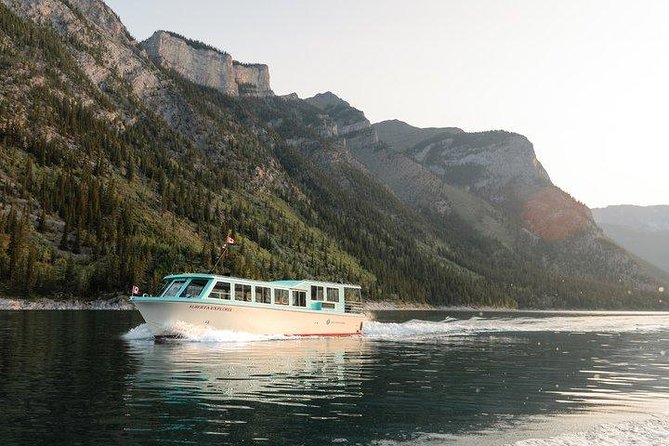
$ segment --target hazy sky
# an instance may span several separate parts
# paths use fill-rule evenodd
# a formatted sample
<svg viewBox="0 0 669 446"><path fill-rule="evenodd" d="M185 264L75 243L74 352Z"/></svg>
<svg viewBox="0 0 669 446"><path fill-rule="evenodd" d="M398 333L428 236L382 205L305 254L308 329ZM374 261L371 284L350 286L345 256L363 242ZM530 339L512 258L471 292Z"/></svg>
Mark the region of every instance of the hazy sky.
<svg viewBox="0 0 669 446"><path fill-rule="evenodd" d="M396 118L417 126L457 126L469 131L503 129L523 133L533 142L539 158L557 185L592 207L613 204L669 204L669 146L667 142L669 94L669 1L434 0L344 0L324 2L313 0L215 0L107 0L136 38L142 40L158 29L169 29L225 50L242 62L263 62L270 66L272 89L278 94L296 92L303 98L329 89L363 111L372 122Z"/></svg>

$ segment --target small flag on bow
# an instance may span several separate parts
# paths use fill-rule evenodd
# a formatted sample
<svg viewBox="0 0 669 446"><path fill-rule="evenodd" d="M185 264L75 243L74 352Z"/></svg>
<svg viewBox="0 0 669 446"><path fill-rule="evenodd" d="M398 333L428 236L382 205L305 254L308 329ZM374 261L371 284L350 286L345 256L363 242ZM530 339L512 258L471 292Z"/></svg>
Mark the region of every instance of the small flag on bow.
<svg viewBox="0 0 669 446"><path fill-rule="evenodd" d="M132 295L138 295L140 291L138 287L137 286L133 286L131 291Z"/></svg>
<svg viewBox="0 0 669 446"><path fill-rule="evenodd" d="M231 244L235 244L235 239L230 236L227 236L226 240L226 244L233 245Z"/></svg>

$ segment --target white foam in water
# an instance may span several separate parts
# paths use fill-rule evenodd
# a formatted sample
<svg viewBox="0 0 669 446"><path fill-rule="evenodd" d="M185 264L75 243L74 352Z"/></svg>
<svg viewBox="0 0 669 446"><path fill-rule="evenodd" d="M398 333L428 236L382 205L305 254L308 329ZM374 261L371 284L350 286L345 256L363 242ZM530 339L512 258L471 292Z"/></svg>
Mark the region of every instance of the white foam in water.
<svg viewBox="0 0 669 446"><path fill-rule="evenodd" d="M669 329L669 313L660 315L566 316L533 318L529 317L495 318L489 319L478 317L462 320L450 318L438 322L419 320L412 320L400 323L392 323L372 321L365 323L363 329L364 335L371 338L390 339L407 339L438 335L445 336L462 336L482 333L503 332L592 332L611 333L634 332L655 332Z"/></svg>
<svg viewBox="0 0 669 446"><path fill-rule="evenodd" d="M144 340L153 339L153 335L150 330L148 324L144 323L133 328L123 335L122 338L126 340Z"/></svg>
<svg viewBox="0 0 669 446"><path fill-rule="evenodd" d="M208 327L196 326L181 322L177 322L167 327L167 332L175 334L179 340L192 342L231 343L262 341L281 339L290 339L286 336L259 335L251 333L226 330L219 330ZM128 331L123 337L126 340L153 340L154 337L149 328L148 324L144 323Z"/></svg>
<svg viewBox="0 0 669 446"><path fill-rule="evenodd" d="M412 320L405 322L397 323L370 321L364 324L363 333L367 338L378 339L408 340L429 336L462 336L500 332L598 332L602 333L651 332L669 330L669 314L656 315L574 316L565 316L537 318L525 317L499 318L488 318L474 317L464 320L449 317L441 321ZM167 328L169 332L177 334L180 339L198 342L249 342L292 338L285 336L260 335L249 333L195 326L184 323L176 323ZM142 324L127 332L122 338L128 340L152 340L153 336L147 324Z"/></svg>
<svg viewBox="0 0 669 446"><path fill-rule="evenodd" d="M665 418L652 418L643 420L627 421L614 424L603 424L584 431L563 433L553 437L525 439L506 444L505 446L641 446L669 446L669 421ZM435 446L463 444L468 446L477 445L502 445L497 434L488 434L478 435L473 438L468 437L464 438L448 434L434 433L425 433L406 441L384 440L373 441L371 444L375 446Z"/></svg>
<svg viewBox="0 0 669 446"><path fill-rule="evenodd" d="M617 424L605 424L584 432L568 433L546 439L532 439L517 441L513 446L626 446L630 445L641 446L664 446L669 445L669 421L660 419L649 419L650 420L624 422Z"/></svg>

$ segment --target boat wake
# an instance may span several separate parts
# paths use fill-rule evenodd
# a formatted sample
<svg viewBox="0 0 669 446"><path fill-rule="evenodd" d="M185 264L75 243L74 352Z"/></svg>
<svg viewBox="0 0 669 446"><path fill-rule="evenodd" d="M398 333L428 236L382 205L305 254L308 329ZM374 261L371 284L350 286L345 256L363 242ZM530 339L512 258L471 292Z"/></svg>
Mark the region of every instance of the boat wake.
<svg viewBox="0 0 669 446"><path fill-rule="evenodd" d="M406 322L394 323L372 321L365 323L363 329L364 335L371 338L388 339L412 339L428 336L465 336L486 333L521 332L589 332L612 333L635 332L653 332L667 330L669 326L669 313L660 315L625 315L533 317L488 318L474 317L464 320L448 317L441 321L410 320Z"/></svg>
<svg viewBox="0 0 669 446"><path fill-rule="evenodd" d="M532 439L517 441L513 446L594 446L602 445L611 446L633 445L642 446L657 446L669 444L669 421L661 419L650 419L641 421L632 421L615 424L604 424L588 431L573 433L566 433L549 439Z"/></svg>
<svg viewBox="0 0 669 446"><path fill-rule="evenodd" d="M505 444L507 446L627 446L631 445L640 446L666 446L669 442L669 421L665 418L651 418L645 419L598 425L587 430L574 432L568 432L547 438L535 438L525 439ZM463 438L447 434L425 433L407 441L382 440L371 443L375 446L424 446L431 445L435 446L459 444L468 445L477 445L504 444L498 440L504 432L490 434L486 433L477 435L473 438L467 437Z"/></svg>
<svg viewBox="0 0 669 446"><path fill-rule="evenodd" d="M407 340L414 340L428 337L469 336L488 333L530 332L617 333L635 332L646 333L663 331L669 329L669 314L656 315L574 316L489 318L473 317L469 319L458 319L449 317L441 321L412 320L399 323L371 321L363 325L363 336L370 339ZM166 328L170 333L174 333L179 340L194 342L223 342L228 343L261 341L285 339L293 339L293 337L277 335L273 336L195 326L184 323L176 323ZM147 324L141 324L123 335L124 340L153 340L154 338Z"/></svg>
<svg viewBox="0 0 669 446"><path fill-rule="evenodd" d="M169 340L178 341L212 343L241 343L285 339L291 339L291 337L278 335L260 335L246 332L242 332L227 330L219 330L208 327L204 327L196 326L180 322L178 322L166 327L166 331L174 334L174 339ZM143 323L124 334L122 338L129 341L154 340L154 337L147 323Z"/></svg>

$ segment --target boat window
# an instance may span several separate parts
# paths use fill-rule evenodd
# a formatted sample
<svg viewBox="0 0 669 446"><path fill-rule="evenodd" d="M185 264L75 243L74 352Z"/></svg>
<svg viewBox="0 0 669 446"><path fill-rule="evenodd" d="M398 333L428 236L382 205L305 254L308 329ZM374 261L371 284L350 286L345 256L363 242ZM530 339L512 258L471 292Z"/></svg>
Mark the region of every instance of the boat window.
<svg viewBox="0 0 669 446"><path fill-rule="evenodd" d="M306 292L302 291L293 291L293 305L296 306L302 307L306 307Z"/></svg>
<svg viewBox="0 0 669 446"><path fill-rule="evenodd" d="M319 301L323 301L324 299L324 290L322 286L311 286L311 300Z"/></svg>
<svg viewBox="0 0 669 446"><path fill-rule="evenodd" d="M321 308L324 309L335 309L335 305L336 304L332 303L325 302L321 304Z"/></svg>
<svg viewBox="0 0 669 446"><path fill-rule="evenodd" d="M288 305L289 303L289 291L284 289L276 289L274 290L275 300L275 304L284 305Z"/></svg>
<svg viewBox="0 0 669 446"><path fill-rule="evenodd" d="M349 301L350 303L357 302L361 302L361 296L360 289L356 288L344 288L345 300L348 304Z"/></svg>
<svg viewBox="0 0 669 446"><path fill-rule="evenodd" d="M327 288L327 301L330 302L339 302L339 289L337 288Z"/></svg>
<svg viewBox="0 0 669 446"><path fill-rule="evenodd" d="M195 298L199 297L202 291L209 282L209 280L205 279L191 279L190 281L183 291L180 296L182 298Z"/></svg>
<svg viewBox="0 0 669 446"><path fill-rule="evenodd" d="M251 291L251 285L235 284L235 300L244 301L250 302L252 300Z"/></svg>
<svg viewBox="0 0 669 446"><path fill-rule="evenodd" d="M363 309L362 308L362 302L361 293L360 289L356 288L344 288L345 312L350 313L361 313Z"/></svg>
<svg viewBox="0 0 669 446"><path fill-rule="evenodd" d="M172 281L170 285L167 288L162 297L175 297L185 282L185 278L180 280L176 280Z"/></svg>
<svg viewBox="0 0 669 446"><path fill-rule="evenodd" d="M264 303L271 304L271 292L270 288L266 287L256 286L255 289L255 301L259 303Z"/></svg>
<svg viewBox="0 0 669 446"><path fill-rule="evenodd" d="M231 291L230 283L226 282L222 282L218 281L209 295L210 298L215 298L229 300L231 299L231 294L230 289Z"/></svg>
<svg viewBox="0 0 669 446"><path fill-rule="evenodd" d="M164 281L164 282L163 286L161 290L156 296L162 296L168 289L172 283L172 281L167 280L169 281Z"/></svg>

